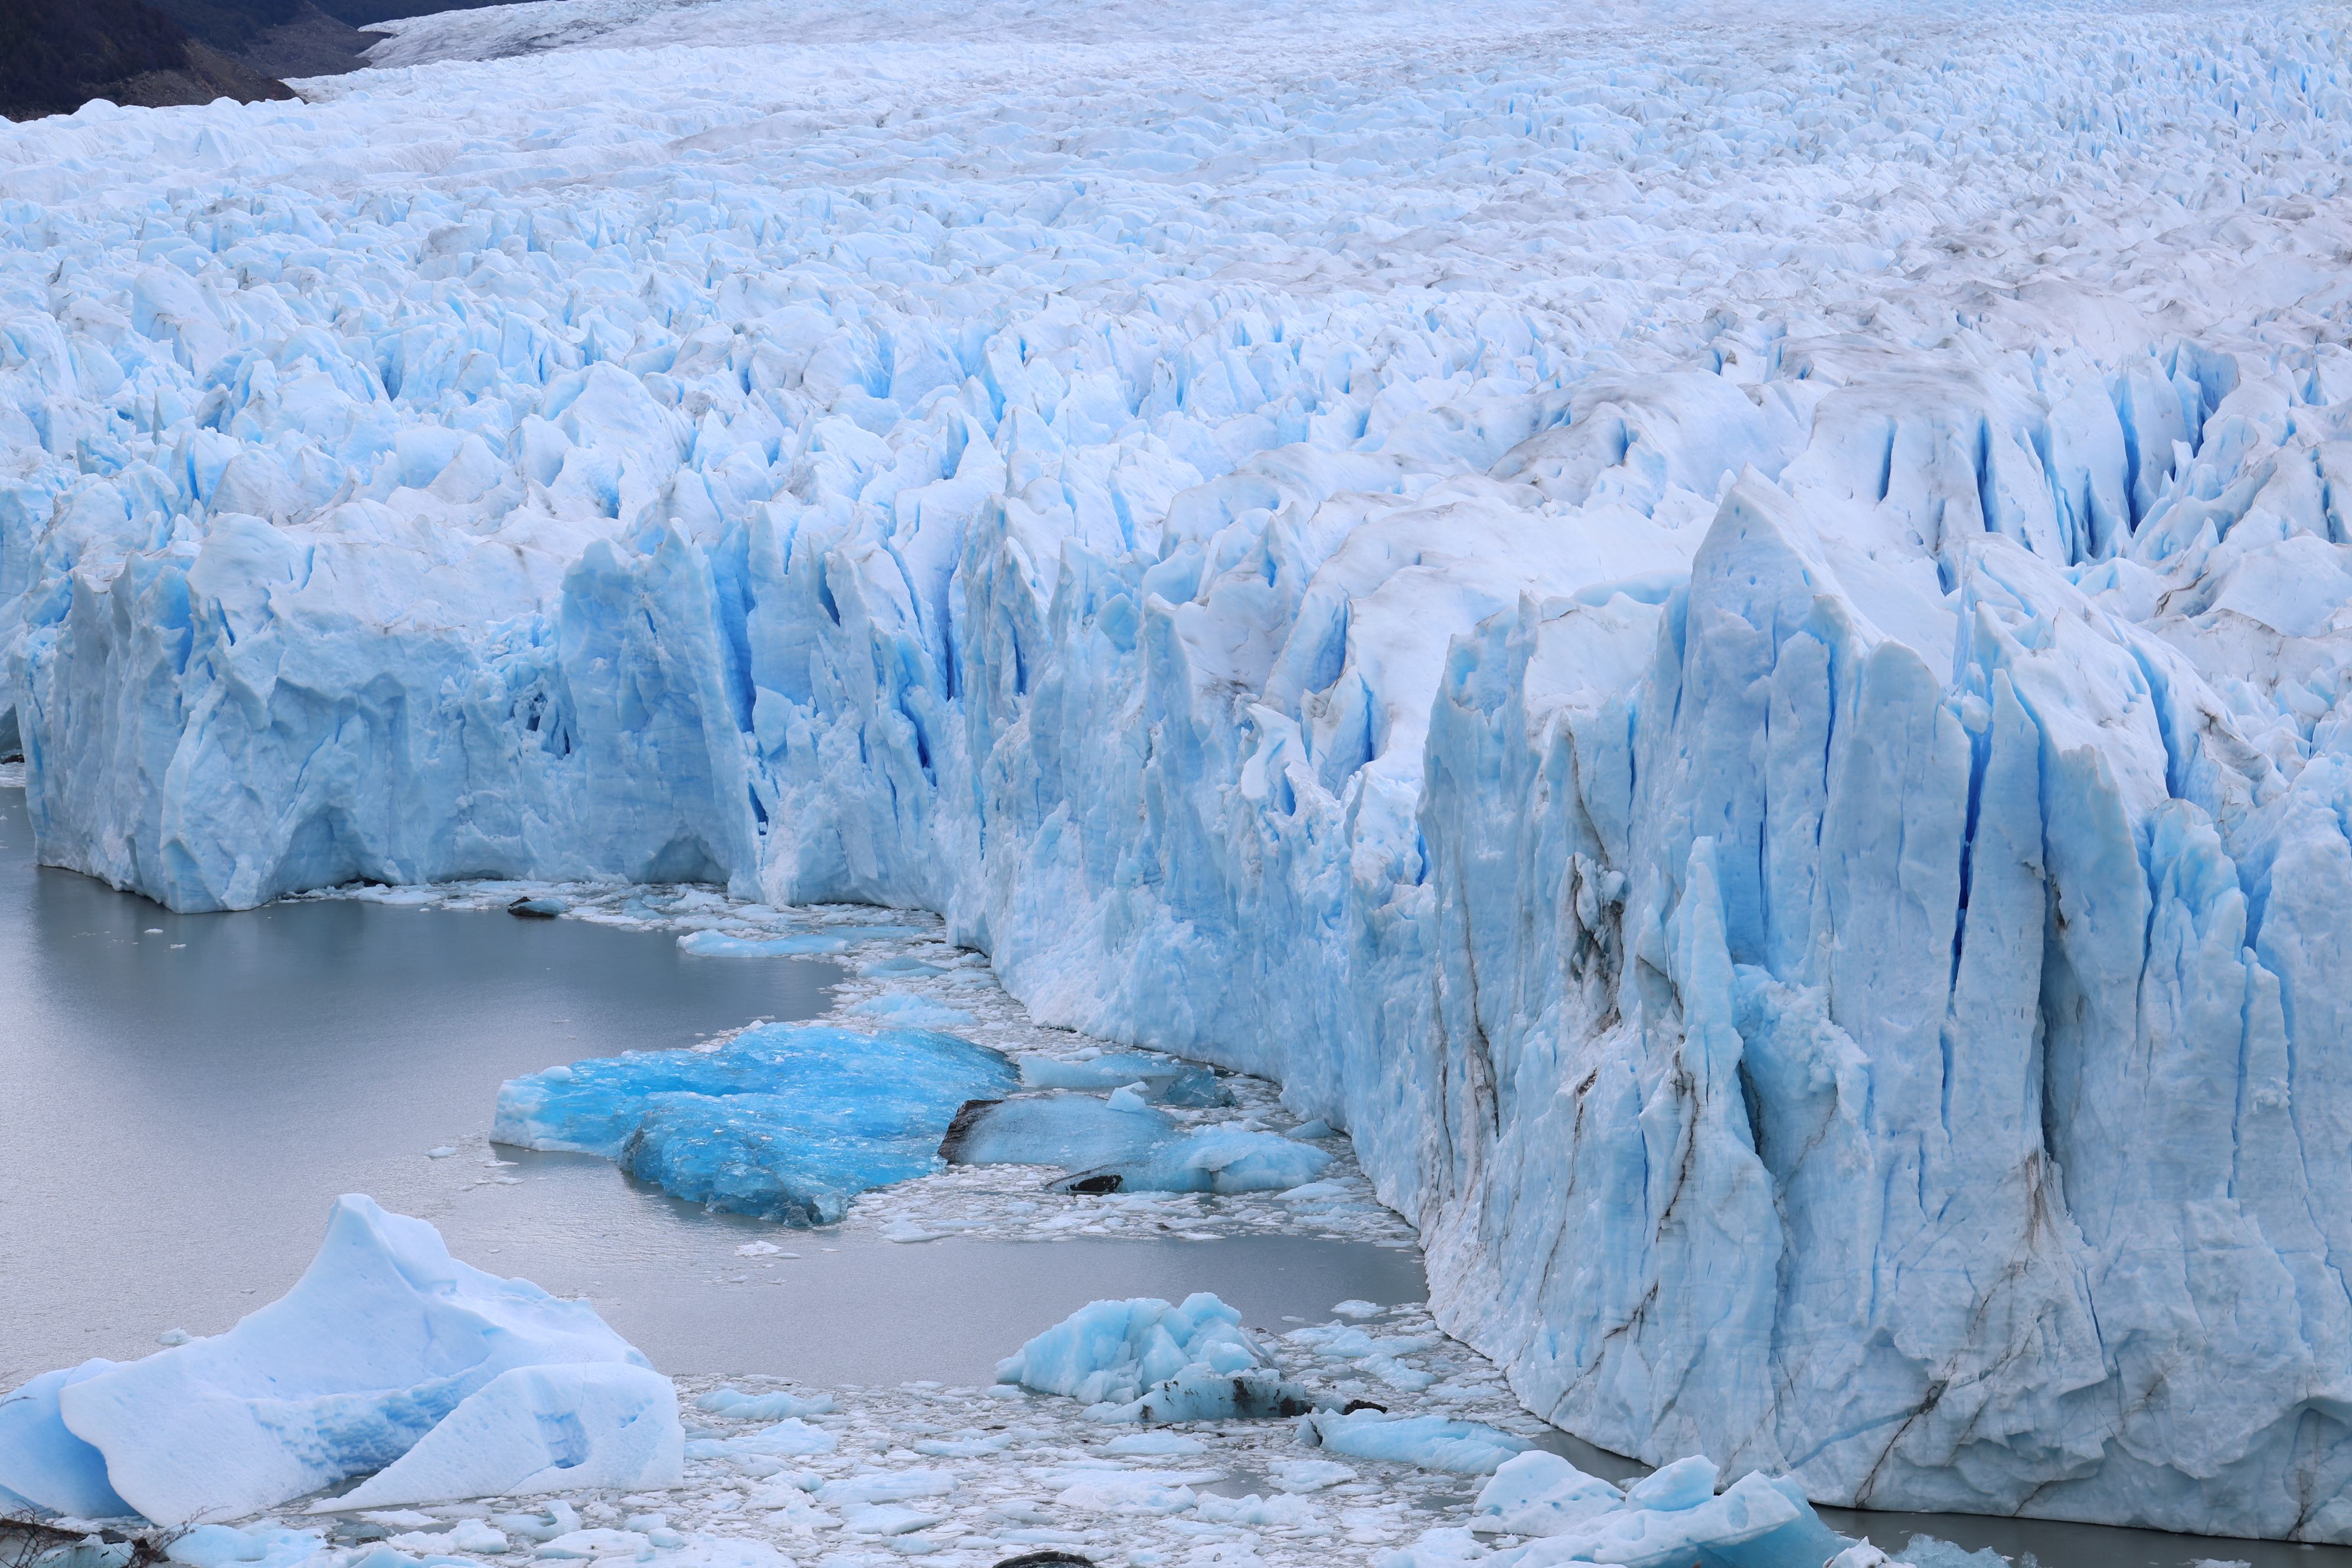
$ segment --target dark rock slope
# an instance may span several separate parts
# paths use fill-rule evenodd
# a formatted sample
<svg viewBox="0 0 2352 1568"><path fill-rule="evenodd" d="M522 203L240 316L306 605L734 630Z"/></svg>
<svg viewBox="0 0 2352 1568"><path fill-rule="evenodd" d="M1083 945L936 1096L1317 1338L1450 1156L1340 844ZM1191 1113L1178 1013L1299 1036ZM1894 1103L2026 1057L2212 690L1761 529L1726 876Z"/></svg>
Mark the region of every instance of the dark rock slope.
<svg viewBox="0 0 2352 1568"><path fill-rule="evenodd" d="M144 106L205 102L223 95L247 100L292 97L283 83L195 37L171 16L139 0L9 0L0 6L0 113L17 120L71 111L93 98Z"/></svg>

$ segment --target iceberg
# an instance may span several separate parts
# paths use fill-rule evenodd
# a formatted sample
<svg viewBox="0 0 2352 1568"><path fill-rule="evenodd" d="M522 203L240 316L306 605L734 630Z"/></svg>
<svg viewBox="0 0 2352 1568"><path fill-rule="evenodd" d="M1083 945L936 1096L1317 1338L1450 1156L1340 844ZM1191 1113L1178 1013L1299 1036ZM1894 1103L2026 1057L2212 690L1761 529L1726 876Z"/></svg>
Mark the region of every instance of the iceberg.
<svg viewBox="0 0 2352 1568"><path fill-rule="evenodd" d="M320 1253L290 1292L215 1338L194 1340L141 1360L37 1379L56 1400L58 1417L0 1427L0 1485L48 1507L78 1499L58 1479L89 1489L92 1453L121 1507L165 1526L241 1518L349 1479L394 1467L459 1412L472 1411L411 1473L523 1481L530 1472L511 1463L514 1454L541 1452L542 1468L575 1452L606 1468L622 1447L649 1455L638 1470L660 1474L660 1456L640 1439L677 1426L674 1391L584 1303L557 1300L523 1280L499 1279L452 1259L432 1226L351 1194L336 1202ZM562 1407L550 1395L565 1388L626 1394ZM86 1489L78 1500L107 1506L110 1500ZM41 1395L22 1402L37 1415ZM550 1368L546 1378L513 1375Z"/></svg>
<svg viewBox="0 0 2352 1568"><path fill-rule="evenodd" d="M1825 30L1766 7L1601 5L1566 52L1538 15L1408 1L1138 11L1113 35L1067 5L986 0L959 16L851 4L814 33L740 0L725 10L646 5L419 19L379 69L287 104L92 111L8 132L0 190L0 755L20 748L38 856L192 910L353 881L701 879L771 907L834 900L935 910L1042 1023L1279 1082L1293 1113L1346 1130L1379 1196L1421 1227L1441 1324L1502 1363L1530 1409L1613 1452L1792 1476L1812 1500L2352 1542L2352 973L2336 957L2352 903L2352 351L2345 347L2339 21L2327 7L1997 6L1998 26L1905 0L1856 0ZM821 1217L865 1172L763 1175L761 1106L629 1113L649 1173L714 1200ZM863 112L881 61L920 131ZM641 141L577 110L625 96ZM806 118L776 116L773 81L810 84ZM1277 60L1230 100L1199 82Z"/></svg>
<svg viewBox="0 0 2352 1568"><path fill-rule="evenodd" d="M104 1455L68 1429L61 1414L59 1394L64 1387L109 1371L118 1363L96 1357L76 1367L40 1374L0 1398L0 1497L12 1495L48 1513L91 1519L110 1519L132 1515L137 1511L116 1492L108 1479Z"/></svg>
<svg viewBox="0 0 2352 1568"><path fill-rule="evenodd" d="M1618 1510L1625 1499L1621 1488L1582 1471L1561 1457L1543 1450L1528 1450L1503 1462L1476 1497L1468 1528L1473 1531L1532 1537L1559 1536L1595 1517Z"/></svg>
<svg viewBox="0 0 2352 1568"><path fill-rule="evenodd" d="M1623 1568L1658 1568L1696 1560L1731 1568L1820 1568L1857 1544L1822 1523L1795 1485L1750 1472L1717 1494L1718 1468L1702 1456L1686 1457L1636 1482L1622 1493L1551 1456L1528 1452L1506 1463L1479 1494L1470 1529L1538 1537L1523 1546L1496 1552L1486 1560L1496 1568L1560 1568L1572 1563L1612 1563Z"/></svg>
<svg viewBox="0 0 2352 1568"><path fill-rule="evenodd" d="M928 1173L938 1167L937 1150L960 1109L971 1100L1012 1089L1018 1079L1003 1057L953 1035L902 1028L869 1035L825 1026L770 1025L749 1029L714 1049L649 1052L584 1060L510 1080L500 1089L491 1139L520 1147L593 1153L614 1161L629 1173L719 1212L747 1214L802 1226L837 1224L856 1193Z"/></svg>
<svg viewBox="0 0 2352 1568"><path fill-rule="evenodd" d="M404 1455L344 1495L314 1505L314 1511L385 1508L488 1496L509 1497L599 1489L637 1492L677 1486L683 1479L685 1439L670 1380L645 1366L609 1363L521 1366L502 1373L466 1398Z"/></svg>
<svg viewBox="0 0 2352 1568"><path fill-rule="evenodd" d="M1240 1373L1266 1366L1266 1357L1240 1325L1240 1313L1210 1292L1195 1292L1178 1306L1152 1298L1094 1301L1037 1335L997 1366L996 1380L1092 1404L1121 1404L1137 1399L1148 1385L1164 1381L1196 1364L1220 1373Z"/></svg>
<svg viewBox="0 0 2352 1568"><path fill-rule="evenodd" d="M1032 1339L997 1367L997 1381L1082 1400L1093 1418L1112 1423L1165 1424L1173 1422L1286 1418L1336 1406L1339 1402L1284 1380L1239 1322L1239 1313L1210 1292L1196 1292L1176 1307L1156 1298L1096 1301Z"/></svg>
<svg viewBox="0 0 2352 1568"><path fill-rule="evenodd" d="M1301 1443L1354 1458L1411 1464L1425 1468L1469 1474L1496 1474L1507 1461L1530 1448L1528 1440L1483 1425L1433 1415L1396 1417L1368 1410L1348 1415L1327 1413L1303 1415L1297 1427Z"/></svg>

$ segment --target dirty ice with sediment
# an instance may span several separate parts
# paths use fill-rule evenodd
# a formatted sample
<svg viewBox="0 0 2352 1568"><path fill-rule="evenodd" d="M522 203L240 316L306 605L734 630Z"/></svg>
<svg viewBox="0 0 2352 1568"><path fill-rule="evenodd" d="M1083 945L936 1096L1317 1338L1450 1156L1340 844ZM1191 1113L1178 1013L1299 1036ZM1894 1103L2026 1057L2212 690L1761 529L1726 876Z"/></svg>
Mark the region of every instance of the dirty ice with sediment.
<svg viewBox="0 0 2352 1568"><path fill-rule="evenodd" d="M20 744L41 857L193 910L355 881L719 882L745 908L854 901L934 910L1040 1021L1275 1079L1293 1111L1348 1130L1363 1172L1427 1246L1434 1322L1496 1360L1532 1413L1616 1452L1777 1479L1812 1500L2350 1542L2352 984L2339 954L2352 900L2352 487L2345 166L2352 118L2340 13L2322 5L1266 5L577 0L402 21L372 71L305 84L310 102L80 113L0 131L0 755Z"/></svg>

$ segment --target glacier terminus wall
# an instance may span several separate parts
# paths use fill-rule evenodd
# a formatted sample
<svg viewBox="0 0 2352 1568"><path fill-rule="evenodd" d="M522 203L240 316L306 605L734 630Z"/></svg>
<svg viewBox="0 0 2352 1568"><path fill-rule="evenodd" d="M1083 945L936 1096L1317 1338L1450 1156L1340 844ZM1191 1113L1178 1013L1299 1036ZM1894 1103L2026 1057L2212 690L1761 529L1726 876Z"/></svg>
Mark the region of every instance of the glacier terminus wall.
<svg viewBox="0 0 2352 1568"><path fill-rule="evenodd" d="M304 84L311 102L83 113L0 131L0 753L22 748L41 856L185 910L234 909L353 879L700 878L768 902L847 900L938 909L1041 1018L1276 1078L1297 1108L1347 1126L1385 1199L1422 1226L1441 1321L1504 1363L1532 1410L1612 1450L1796 1476L1815 1500L2352 1542L2352 702L2351 77L2326 7L1474 6L1396 4L901 6L582 0L398 23L379 71Z"/></svg>

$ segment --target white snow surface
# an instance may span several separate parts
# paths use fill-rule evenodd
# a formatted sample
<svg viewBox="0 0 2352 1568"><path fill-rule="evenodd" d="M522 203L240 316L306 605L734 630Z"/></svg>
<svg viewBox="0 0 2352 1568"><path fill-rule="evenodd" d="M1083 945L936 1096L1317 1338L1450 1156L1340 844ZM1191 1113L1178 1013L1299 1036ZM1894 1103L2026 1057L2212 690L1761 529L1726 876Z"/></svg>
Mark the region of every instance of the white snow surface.
<svg viewBox="0 0 2352 1568"><path fill-rule="evenodd" d="M378 70L309 84L314 102L83 112L0 132L0 756L22 745L40 854L190 910L361 879L709 879L766 907L837 900L934 909L1041 1020L1256 1072L1333 1126L1428 1243L1438 1321L1497 1358L1531 1409L1612 1449L1796 1476L1812 1499L2352 1542L2352 978L2335 957L2352 902L2346 616L2352 362L2344 346L2347 89L2332 8L1281 5L782 6L591 1L404 24Z"/></svg>

